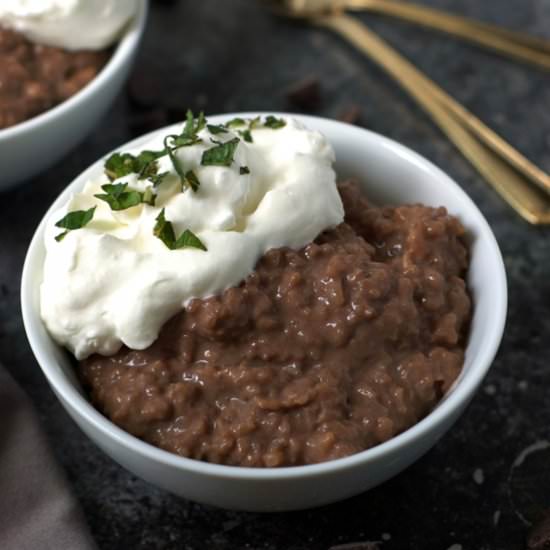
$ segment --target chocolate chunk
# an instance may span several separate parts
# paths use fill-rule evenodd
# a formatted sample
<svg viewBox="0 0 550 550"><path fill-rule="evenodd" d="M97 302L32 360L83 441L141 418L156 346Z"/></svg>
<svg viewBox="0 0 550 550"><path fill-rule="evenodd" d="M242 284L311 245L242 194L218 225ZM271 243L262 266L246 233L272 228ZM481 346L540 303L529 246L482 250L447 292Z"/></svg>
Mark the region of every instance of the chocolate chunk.
<svg viewBox="0 0 550 550"><path fill-rule="evenodd" d="M318 78L314 76L309 76L291 86L287 91L286 95L290 104L300 109L307 111L317 110L321 102L321 97L320 84Z"/></svg>
<svg viewBox="0 0 550 550"><path fill-rule="evenodd" d="M338 116L338 120L351 124L356 124L359 122L361 115L361 108L356 104L350 104L343 109Z"/></svg>
<svg viewBox="0 0 550 550"><path fill-rule="evenodd" d="M527 550L543 550L550 549L550 509L546 509L541 515L538 521L534 525L528 535L527 542Z"/></svg>

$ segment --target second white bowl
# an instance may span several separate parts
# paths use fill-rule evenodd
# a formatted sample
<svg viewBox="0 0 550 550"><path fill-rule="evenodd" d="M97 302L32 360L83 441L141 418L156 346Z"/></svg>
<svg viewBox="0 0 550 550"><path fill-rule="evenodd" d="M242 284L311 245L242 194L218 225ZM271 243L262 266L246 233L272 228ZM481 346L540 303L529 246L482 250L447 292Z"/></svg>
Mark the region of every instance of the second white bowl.
<svg viewBox="0 0 550 550"><path fill-rule="evenodd" d="M15 126L0 130L0 165L2 169L0 176L0 192L31 178L50 166L82 141L102 117L114 100L125 82L133 62L147 20L147 0L137 0L138 7L136 15L117 45L113 54L105 66L91 82L73 96L49 110Z"/></svg>

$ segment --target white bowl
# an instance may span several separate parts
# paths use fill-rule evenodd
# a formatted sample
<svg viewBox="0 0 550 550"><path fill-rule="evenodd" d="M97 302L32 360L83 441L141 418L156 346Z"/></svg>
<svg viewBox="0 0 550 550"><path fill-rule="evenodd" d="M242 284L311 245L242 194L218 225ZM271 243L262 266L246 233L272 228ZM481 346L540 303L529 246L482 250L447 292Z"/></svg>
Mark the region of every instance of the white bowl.
<svg viewBox="0 0 550 550"><path fill-rule="evenodd" d="M503 333L507 304L507 291L504 267L497 243L487 223L475 205L454 181L428 161L400 144L372 132L335 121L305 116L296 116L307 125L324 133L336 149L338 175L343 178L353 176L359 179L369 197L380 203L400 203L421 202L433 206L444 205L467 227L471 245L471 262L468 279L474 302L474 311L463 370L455 384L434 411L410 429L381 445L348 457L320 464L294 467L258 469L211 464L181 457L159 449L132 436L113 424L89 403L76 380L68 353L59 347L48 335L39 315L39 290L45 253L43 243L45 219L68 199L69 194L82 188L85 181L101 172L102 162L98 161L77 178L56 200L35 233L27 255L22 278L22 309L25 328L33 351L52 388L68 412L87 435L112 458L135 474L158 486L189 499L221 507L254 511L279 511L318 506L354 495L381 483L401 471L432 447L460 416L490 367ZM254 116L258 113L240 113L209 118L211 122L220 123L236 116ZM150 139L150 134L120 148L138 147ZM163 129L164 134L174 133L172 129Z"/></svg>
<svg viewBox="0 0 550 550"><path fill-rule="evenodd" d="M0 129L0 192L32 177L53 164L82 141L107 110L118 94L128 75L144 29L147 16L147 0L137 0L138 8L135 17L116 46L111 58L97 76L87 85L74 95L58 105L26 121L5 129Z"/></svg>

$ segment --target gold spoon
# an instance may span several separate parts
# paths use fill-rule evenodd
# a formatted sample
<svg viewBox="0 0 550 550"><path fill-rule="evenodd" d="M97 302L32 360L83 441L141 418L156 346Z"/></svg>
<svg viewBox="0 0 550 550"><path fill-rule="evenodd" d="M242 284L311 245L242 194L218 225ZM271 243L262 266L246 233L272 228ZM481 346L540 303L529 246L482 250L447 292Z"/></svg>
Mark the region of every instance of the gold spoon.
<svg viewBox="0 0 550 550"><path fill-rule="evenodd" d="M304 13L281 2L271 2L277 13L284 16L303 19L315 25L333 30L357 47L390 74L432 118L484 177L519 214L532 224L550 224L550 199L544 191L550 192L550 177L538 168L467 110L363 24L357 20L343 13L335 13L312 15L311 11Z"/></svg>
<svg viewBox="0 0 550 550"><path fill-rule="evenodd" d="M546 69L550 69L550 41L523 33L512 31L498 26L451 14L444 11L412 3L393 0L283 0L282 4L289 10L300 14L318 15L322 12L326 13L345 10L352 11L368 11L394 17L450 34L457 37L497 51L502 54L511 56L519 60L535 64Z"/></svg>

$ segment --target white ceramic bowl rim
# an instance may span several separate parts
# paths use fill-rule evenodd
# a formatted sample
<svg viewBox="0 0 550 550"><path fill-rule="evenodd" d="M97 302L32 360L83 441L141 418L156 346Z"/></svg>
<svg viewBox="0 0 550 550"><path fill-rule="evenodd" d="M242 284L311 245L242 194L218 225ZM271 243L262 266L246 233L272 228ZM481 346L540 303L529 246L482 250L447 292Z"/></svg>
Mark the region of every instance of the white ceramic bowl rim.
<svg viewBox="0 0 550 550"><path fill-rule="evenodd" d="M147 20L147 0L138 0L136 13L133 19L129 22L115 46L114 51L101 71L87 84L75 94L50 109L8 128L0 129L0 140L12 138L22 133L31 131L40 125L47 123L59 115L61 111L84 106L89 97L106 84L132 54L135 50L142 34Z"/></svg>
<svg viewBox="0 0 550 550"><path fill-rule="evenodd" d="M344 470L363 462L367 463L388 454L398 451L432 430L464 402L468 401L488 370L497 351L504 328L507 306L507 287L504 266L497 242L487 222L473 202L453 180L429 161L401 144L371 131L340 122L309 116L268 112L277 116L295 116L306 123L318 121L326 125L342 128L343 125L350 139L366 132L379 141L383 147L410 161L456 189L462 200L475 216L479 232L493 249L497 261L492 282L502 300L494 304L493 316L494 322L487 330L486 345L475 358L475 364L451 390L431 413L407 430L387 441L369 449L346 457L312 465L272 468L255 468L214 464L183 457L158 448L135 437L118 427L93 407L58 369L48 367L51 359L42 349L35 333L34 325L42 321L33 309L31 290L36 283L30 272L29 259L42 244L45 221L55 207L55 203L47 212L37 230L30 245L23 271L21 293L23 319L28 338L37 360L53 388L62 395L72 408L78 411L86 420L107 437L115 440L121 445L154 461L190 471L220 478L276 480L282 478L305 477ZM245 112L224 115L208 116L209 120L218 123L233 117L253 117L267 113ZM165 129L159 129L124 145L119 150L130 149L134 143ZM78 177L80 178L96 166L97 161Z"/></svg>

